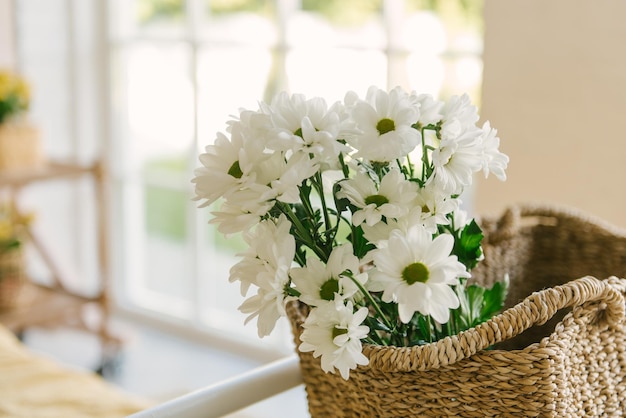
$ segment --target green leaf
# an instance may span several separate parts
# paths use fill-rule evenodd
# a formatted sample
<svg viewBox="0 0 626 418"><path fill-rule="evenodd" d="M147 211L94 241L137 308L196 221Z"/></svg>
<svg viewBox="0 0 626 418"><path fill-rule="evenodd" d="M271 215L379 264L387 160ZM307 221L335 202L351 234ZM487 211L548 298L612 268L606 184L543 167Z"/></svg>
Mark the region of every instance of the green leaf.
<svg viewBox="0 0 626 418"><path fill-rule="evenodd" d="M433 341L432 334L432 329L431 322L426 319L425 315L418 315L417 323L418 329L421 335L421 338L414 338L416 345L423 345Z"/></svg>
<svg viewBox="0 0 626 418"><path fill-rule="evenodd" d="M367 316L369 317L365 318L367 319L367 323L370 328L374 330L387 332L391 332L391 331L384 323L380 321L375 318Z"/></svg>
<svg viewBox="0 0 626 418"><path fill-rule="evenodd" d="M466 288L466 292L468 301L469 309L468 313L469 317L469 326L472 327L476 325L481 322L483 317L482 312L483 312L484 300L485 288L481 286L475 285L471 285Z"/></svg>
<svg viewBox="0 0 626 418"><path fill-rule="evenodd" d="M505 280L501 282L495 282L491 288L485 290L483 298L483 306L481 310L481 319L484 321L499 313L503 309L508 291L508 278L505 278Z"/></svg>
<svg viewBox="0 0 626 418"><path fill-rule="evenodd" d="M333 185L333 196L335 204L335 207L338 213L341 213L348 210L350 205L349 199L345 198L338 199L337 197L337 193L339 192L341 185L340 187L341 180Z"/></svg>
<svg viewBox="0 0 626 418"><path fill-rule="evenodd" d="M303 181L299 187L300 195L306 198L307 200L310 195L312 188L309 181L305 180L306 181Z"/></svg>
<svg viewBox="0 0 626 418"><path fill-rule="evenodd" d="M3 244L0 247L0 253L7 252L14 250L15 250L21 246L21 242L15 239L13 240Z"/></svg>
<svg viewBox="0 0 626 418"><path fill-rule="evenodd" d="M352 242L354 253L358 258L363 258L367 253L376 247L366 239L363 232L362 227L353 227L351 234L349 234L348 239Z"/></svg>
<svg viewBox="0 0 626 418"><path fill-rule="evenodd" d="M456 291L459 298L460 307L453 311L453 315L460 321L460 325L462 329L468 329L473 327L488 320L501 311L504 305L508 289L508 281L494 283L492 287L488 288L475 284L470 285L466 287L462 285L457 286Z"/></svg>
<svg viewBox="0 0 626 418"><path fill-rule="evenodd" d="M459 261L465 265L469 269L475 268L482 254L481 243L484 236L481 229L476 222L473 220L464 227L459 236L455 236L455 242L453 252L458 257Z"/></svg>

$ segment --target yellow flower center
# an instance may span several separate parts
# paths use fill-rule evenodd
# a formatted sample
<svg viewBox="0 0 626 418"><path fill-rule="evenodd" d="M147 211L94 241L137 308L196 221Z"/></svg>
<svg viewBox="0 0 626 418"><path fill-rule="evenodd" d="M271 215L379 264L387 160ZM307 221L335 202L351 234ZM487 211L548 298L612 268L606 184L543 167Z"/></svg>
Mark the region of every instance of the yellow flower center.
<svg viewBox="0 0 626 418"><path fill-rule="evenodd" d="M366 197L364 201L366 205L375 204L377 208L378 207L382 206L384 204L389 203L389 202L388 198L382 195L373 195Z"/></svg>
<svg viewBox="0 0 626 418"><path fill-rule="evenodd" d="M385 119L382 119L377 123L376 128L378 131L380 135L382 135L388 132L396 130L395 129L395 122L391 119L387 118L383 118Z"/></svg>
<svg viewBox="0 0 626 418"><path fill-rule="evenodd" d="M332 336L333 340L338 336L343 335L348 333L348 331L347 329L339 328L335 326L332 331Z"/></svg>
<svg viewBox="0 0 626 418"><path fill-rule="evenodd" d="M402 272L402 278L407 284L411 285L417 282L424 283L428 282L429 276L429 271L426 265L420 262L419 262L408 265Z"/></svg>
<svg viewBox="0 0 626 418"><path fill-rule="evenodd" d="M324 283L320 288L320 293L319 291L320 296L323 300L330 301L334 299L334 295L339 291L339 282L337 279L331 278Z"/></svg>
<svg viewBox="0 0 626 418"><path fill-rule="evenodd" d="M233 177L238 179L242 177L243 173L240 167L239 162L240 161L235 161L231 166L228 171L228 174L232 176Z"/></svg>

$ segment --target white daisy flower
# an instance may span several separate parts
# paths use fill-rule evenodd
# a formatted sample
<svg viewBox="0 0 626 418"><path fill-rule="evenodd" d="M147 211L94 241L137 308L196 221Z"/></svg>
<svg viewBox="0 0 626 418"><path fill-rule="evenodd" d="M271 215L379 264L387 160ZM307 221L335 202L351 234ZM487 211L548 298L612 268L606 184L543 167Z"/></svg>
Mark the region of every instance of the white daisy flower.
<svg viewBox="0 0 626 418"><path fill-rule="evenodd" d="M251 285L258 286L259 281L256 276L267 274L271 274L272 268L267 261L262 260L254 255L254 254L249 248L245 253L239 254L243 258L230 268L229 281L231 282L240 281L240 291L242 296L246 296L249 290Z"/></svg>
<svg viewBox="0 0 626 418"><path fill-rule="evenodd" d="M282 268L276 271L276 275L274 281L261 281L262 287L257 288L257 294L245 300L238 309L245 314L249 314L245 321L245 324L249 323L252 319L257 318L257 333L260 338L270 335L273 330L278 319L286 315L285 307L285 303L292 298L286 298L284 289L288 282L288 275L286 269Z"/></svg>
<svg viewBox="0 0 626 418"><path fill-rule="evenodd" d="M367 175L363 173L357 173L353 179L349 179L340 183L340 189L336 196L340 198L346 198L359 209L352 214L352 223L357 226L364 222L370 226L380 222L383 216L390 218L398 218L408 213L411 201L415 198L417 193L415 184L404 179L399 170L392 169L384 176L377 190L375 182Z"/></svg>
<svg viewBox="0 0 626 418"><path fill-rule="evenodd" d="M355 95L348 95L346 98L352 120L355 122L355 127L360 133L356 135L347 135L346 139L352 147L356 149L355 157L378 162L388 162L403 158L411 152L420 141L420 133L411 126L419 119L418 109L409 99L408 94L398 87L388 92L371 86L367 93L366 100L359 100L351 105Z"/></svg>
<svg viewBox="0 0 626 418"><path fill-rule="evenodd" d="M286 301L285 288L290 282L288 274L292 264L295 253L295 238L289 233L291 225L283 214L275 221L271 219L260 222L254 231L244 235L244 239L250 247L243 255L244 259L231 268L229 281L240 281L242 294L246 294L251 285L258 287L257 294L247 299L239 308L241 312L249 314L245 322L257 317L258 335L262 337L270 334L273 329L278 318L285 315L284 305Z"/></svg>
<svg viewBox="0 0 626 418"><path fill-rule="evenodd" d="M261 218L267 214L275 203L268 198L272 190L267 187L260 186L257 188L237 191L229 195L229 199L223 203L217 211L211 212L213 218L208 222L211 224L218 224L217 228L219 232L227 236L250 229L259 222Z"/></svg>
<svg viewBox="0 0 626 418"><path fill-rule="evenodd" d="M434 184L430 183L418 190L417 196L413 203L413 207L420 207L421 216L420 214L421 222L430 233L434 234L437 230L437 225L446 225L449 223L447 215L454 212L458 207L461 201L457 198L452 198L451 195L434 186Z"/></svg>
<svg viewBox="0 0 626 418"><path fill-rule="evenodd" d="M243 234L243 238L248 246L245 252L238 254L242 259L230 268L229 282L240 281L242 297L246 295L250 285L261 286L262 278L268 275L270 283L276 271L284 266L291 266L295 251L295 238L290 233L291 224L282 213L278 219L269 219L261 221L254 229Z"/></svg>
<svg viewBox="0 0 626 418"><path fill-rule="evenodd" d="M299 188L303 181L315 175L319 167L315 162L307 153L301 152L292 155L286 162L283 157L272 159L273 166L269 171L274 172L271 174L268 172L266 177L274 193L277 200L287 203L296 203L300 201Z"/></svg>
<svg viewBox="0 0 626 418"><path fill-rule="evenodd" d="M443 117L442 111L444 104L443 102L436 100L429 94L417 94L413 91L408 99L419 109L419 116L416 121L420 126L436 125Z"/></svg>
<svg viewBox="0 0 626 418"><path fill-rule="evenodd" d="M196 195L194 200L206 200L200 207L208 206L221 197L227 196L234 191L240 190L246 187L248 183L256 180L257 165L269 156L264 152L265 146L265 140L269 127L269 117L258 112L242 110L239 115L239 119L229 120L227 130L228 136L219 131L213 144L205 147L205 152L199 155L199 159L202 166L195 170L195 178L191 181L196 184L195 189Z"/></svg>
<svg viewBox="0 0 626 418"><path fill-rule="evenodd" d="M340 152L345 152L349 149L337 140L340 129L343 110L341 103L336 103L329 109L324 99L318 97L307 100L304 95L299 94L289 95L284 92L275 97L270 106L265 109L270 116L273 124L272 138L267 145L274 150L301 152L314 155L320 163L335 165Z"/></svg>
<svg viewBox="0 0 626 418"><path fill-rule="evenodd" d="M438 147L432 152L432 161L434 168L433 175L429 178L429 182L434 181L436 185L449 194L460 194L466 186L472 184L472 174L481 168L482 160L482 147L479 138L475 132L467 132L458 137L443 138Z"/></svg>
<svg viewBox="0 0 626 418"><path fill-rule="evenodd" d="M441 130L442 138L457 137L469 130L473 130L477 129L476 124L479 119L477 107L471 103L469 96L466 93L461 96L453 96L445 103L442 109L442 128Z"/></svg>
<svg viewBox="0 0 626 418"><path fill-rule="evenodd" d="M371 226L364 224L361 225L364 236L367 240L377 246L382 246L384 241L388 240L392 231L397 230L405 231L413 225L417 225L421 223L421 208L417 207L412 207L406 215L396 218L387 218L385 222L379 222Z"/></svg>
<svg viewBox="0 0 626 418"><path fill-rule="evenodd" d="M218 133L214 145L209 145L205 147L205 152L199 156L201 167L196 168L194 172L195 176L192 181L195 185L195 195L194 200L206 199L199 207L204 207L210 205L230 191L238 189L241 181L242 173L239 164L239 155L242 148L241 143L235 140L231 143L224 134Z"/></svg>
<svg viewBox="0 0 626 418"><path fill-rule="evenodd" d="M321 357L321 367L327 373L334 373L336 368L346 381L349 377L349 371L360 365L367 365L370 361L362 354L362 344L361 339L366 338L370 328L362 324L368 314L368 309L364 306L355 313L353 311L353 304L349 300L345 306L342 301L338 300L334 303L327 303L311 310L303 326L304 330L300 338L302 342L299 346L299 350L303 352L313 352L314 358Z"/></svg>
<svg viewBox="0 0 626 418"><path fill-rule="evenodd" d="M505 171L508 165L509 157L505 154L499 151L500 139L496 136L498 131L490 126L489 122L485 122L482 129L483 133L482 140L483 159L482 164L483 172L486 178L491 171L499 180L504 181L506 180L506 175Z"/></svg>
<svg viewBox="0 0 626 418"><path fill-rule="evenodd" d="M306 267L293 268L290 273L296 288L300 293L299 300L311 306L318 306L326 302L331 301L338 297L342 299L351 298L360 291L354 281L343 274L346 270L351 272L354 278L363 285L367 279L367 274L360 272L361 263L353 253L352 243L347 243L333 249L326 264L314 257L308 257Z"/></svg>
<svg viewBox="0 0 626 418"><path fill-rule="evenodd" d="M381 242L389 239L392 231L397 229L405 232L415 225L421 225L429 234L435 234L438 230L438 225L447 225L449 222L447 215L454 212L458 207L459 203L459 199L452 199L449 194L443 193L431 183L422 188L418 189L417 195L410 205L410 209L406 215L395 218L387 218L385 222L379 222L372 226L363 223L362 227L365 238L379 247Z"/></svg>
<svg viewBox="0 0 626 418"><path fill-rule="evenodd" d="M431 315L438 323L446 323L449 319L449 310L459 307L458 297L450 286L458 284L460 277L471 277L464 265L458 261L456 256L450 255L454 244L453 236L446 234L439 235L434 239L423 227L415 226L405 233L398 230L392 232L386 246L375 250L373 256L375 267L370 273L371 280L383 287L382 300L386 302L397 302L400 321L408 324L416 311L424 315Z"/></svg>
<svg viewBox="0 0 626 418"><path fill-rule="evenodd" d="M209 223L218 224L218 230L224 234L231 234L247 230L256 224L273 207L276 200L288 203L299 203L299 187L304 180L314 175L318 168L308 156L303 154L294 155L287 162L281 152L273 154L265 154L263 159L258 159L254 165L254 176L250 176L245 183L240 185L239 189L233 190L223 196L225 200L218 211L212 212L213 218Z"/></svg>
<svg viewBox="0 0 626 418"><path fill-rule="evenodd" d="M201 167L195 169L193 183L195 183L195 200L206 199L199 207L208 206L223 196L240 189L247 180L247 176L252 173L251 166L247 159L248 154L244 148L241 136L234 135L231 142L223 133L218 133L214 144L205 147L205 152L199 156Z"/></svg>
<svg viewBox="0 0 626 418"><path fill-rule="evenodd" d="M461 230L465 228L471 221L471 219L468 219L468 213L464 210L460 208L457 208L453 213L453 224L456 230Z"/></svg>

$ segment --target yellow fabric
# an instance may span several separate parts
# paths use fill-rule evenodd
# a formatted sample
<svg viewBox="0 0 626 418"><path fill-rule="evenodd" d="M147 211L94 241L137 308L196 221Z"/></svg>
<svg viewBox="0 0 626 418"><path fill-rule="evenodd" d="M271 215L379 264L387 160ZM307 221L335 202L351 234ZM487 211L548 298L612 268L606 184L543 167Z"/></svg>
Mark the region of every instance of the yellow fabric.
<svg viewBox="0 0 626 418"><path fill-rule="evenodd" d="M94 373L82 372L65 368L50 359L33 354L23 345L4 327L0 325L0 418L83 418L113 418L124 417L149 406L148 402L132 397L102 379Z"/></svg>

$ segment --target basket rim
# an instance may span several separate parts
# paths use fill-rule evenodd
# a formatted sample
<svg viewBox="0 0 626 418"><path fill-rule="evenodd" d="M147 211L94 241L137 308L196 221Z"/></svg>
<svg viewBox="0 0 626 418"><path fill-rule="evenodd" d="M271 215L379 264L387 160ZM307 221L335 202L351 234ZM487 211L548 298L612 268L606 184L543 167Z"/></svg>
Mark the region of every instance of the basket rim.
<svg viewBox="0 0 626 418"><path fill-rule="evenodd" d="M505 353L530 353L556 344L554 337L559 335L558 326L554 332L540 341L516 350L486 349L494 344L508 340L533 326L545 323L561 309L567 307L576 307L584 309L593 302L602 302L601 306L588 306L591 310L606 309L606 321L609 326L616 326L624 321L624 292L626 292L626 280L613 277L602 280L590 276L586 276L561 285L534 292L516 305L505 310L487 321L472 328L434 342L419 346L401 347L364 344L363 353L369 360L367 368L385 371L404 372L424 371L454 364L477 354L498 355ZM298 341L305 315L301 308L300 302L291 302L287 310ZM574 312L570 312L560 323L564 323ZM303 355L296 347L298 354Z"/></svg>
<svg viewBox="0 0 626 418"><path fill-rule="evenodd" d="M618 238L626 238L626 228L617 225L608 221L603 218L591 214L575 207L561 204L550 204L534 202L529 202L511 205L505 208L502 214L498 216L477 216L476 220L481 226L492 227L497 225L497 229L490 232L497 237L511 235L517 232L522 226L522 219L536 217L551 217L565 220L574 221L591 225L606 234L614 236Z"/></svg>

